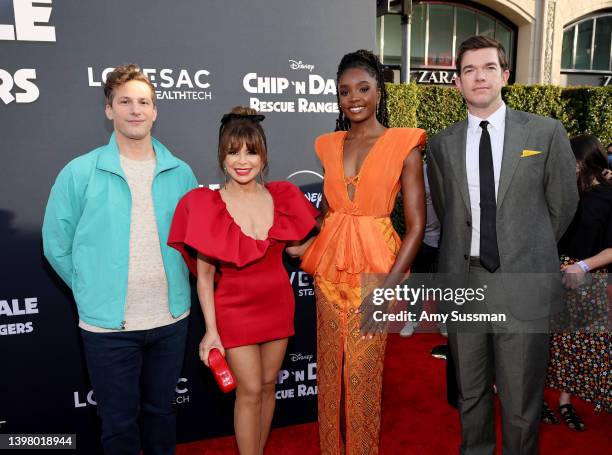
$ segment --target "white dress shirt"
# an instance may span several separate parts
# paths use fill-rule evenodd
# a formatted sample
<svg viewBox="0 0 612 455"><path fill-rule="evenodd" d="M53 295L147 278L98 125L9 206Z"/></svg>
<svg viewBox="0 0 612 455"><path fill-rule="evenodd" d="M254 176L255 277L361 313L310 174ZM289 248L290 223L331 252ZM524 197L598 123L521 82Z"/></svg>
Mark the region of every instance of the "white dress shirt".
<svg viewBox="0 0 612 455"><path fill-rule="evenodd" d="M479 256L480 248L480 187L479 164L479 148L482 131L480 125L480 121L487 120L489 123L487 127L491 139L491 143L496 197L497 197L503 152L506 111L506 105L503 103L498 109L486 119L479 118L473 115L468 112L468 125L466 143L466 168L470 200L472 219L472 238L470 256Z"/></svg>

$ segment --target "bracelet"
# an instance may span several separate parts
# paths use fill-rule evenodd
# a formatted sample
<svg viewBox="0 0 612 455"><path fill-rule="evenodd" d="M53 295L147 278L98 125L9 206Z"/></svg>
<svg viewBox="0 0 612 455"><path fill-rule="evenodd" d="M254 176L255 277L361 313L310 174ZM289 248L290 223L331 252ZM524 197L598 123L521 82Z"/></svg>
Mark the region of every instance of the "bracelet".
<svg viewBox="0 0 612 455"><path fill-rule="evenodd" d="M576 263L579 267L580 267L583 272L587 273L590 271L590 267L587 265L585 261L582 260Z"/></svg>

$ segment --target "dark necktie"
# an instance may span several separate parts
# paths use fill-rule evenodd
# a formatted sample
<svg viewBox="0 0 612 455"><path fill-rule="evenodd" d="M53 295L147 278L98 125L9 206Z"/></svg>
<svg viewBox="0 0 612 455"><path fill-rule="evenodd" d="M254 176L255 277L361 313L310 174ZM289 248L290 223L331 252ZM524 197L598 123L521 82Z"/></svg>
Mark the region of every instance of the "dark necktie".
<svg viewBox="0 0 612 455"><path fill-rule="evenodd" d="M484 268L493 273L500 266L496 230L496 201L491 139L487 129L488 121L483 121L479 124L482 129L479 147L480 198L480 261Z"/></svg>

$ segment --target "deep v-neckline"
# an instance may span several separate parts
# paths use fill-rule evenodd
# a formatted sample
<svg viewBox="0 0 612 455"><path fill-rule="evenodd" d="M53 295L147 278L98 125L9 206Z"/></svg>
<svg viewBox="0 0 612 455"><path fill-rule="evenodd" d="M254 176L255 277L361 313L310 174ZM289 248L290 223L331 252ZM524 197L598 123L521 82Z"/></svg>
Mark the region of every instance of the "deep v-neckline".
<svg viewBox="0 0 612 455"><path fill-rule="evenodd" d="M386 135L390 128L386 128L382 134L377 138L368 151L358 171L355 175L348 177L346 174L344 166L344 154L346 141L349 132L347 130L341 140L340 155L340 166L344 189L345 194L349 202L352 204L356 201L359 188L359 181L368 161L370 157ZM355 189L353 193L353 198L349 197L348 185L353 185Z"/></svg>
<svg viewBox="0 0 612 455"><path fill-rule="evenodd" d="M223 198L221 194L221 190L217 191L219 199L223 206L225 211L233 223L244 236L248 238L260 242L264 242L270 239L270 233L274 226L276 221L276 206L273 193L268 186L269 185L264 184L264 187L268 192L272 200L272 204L273 216L272 223L269 228L264 239L259 239L251 236L244 232L243 228L237 223L235 219L229 210L226 202Z"/></svg>

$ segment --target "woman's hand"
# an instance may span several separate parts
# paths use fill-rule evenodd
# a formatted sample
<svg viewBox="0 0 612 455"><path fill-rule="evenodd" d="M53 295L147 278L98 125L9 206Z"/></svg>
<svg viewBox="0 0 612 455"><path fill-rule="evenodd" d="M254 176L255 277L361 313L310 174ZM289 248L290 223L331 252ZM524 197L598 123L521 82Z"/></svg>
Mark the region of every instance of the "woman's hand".
<svg viewBox="0 0 612 455"><path fill-rule="evenodd" d="M302 243L296 242L289 243L285 250L290 257L297 258L303 256L306 250L311 244L314 241L315 237L311 237L306 241Z"/></svg>
<svg viewBox="0 0 612 455"><path fill-rule="evenodd" d="M582 268L576 264L574 264L567 266L562 266L561 270L563 273L562 277L562 281L565 286L570 289L576 289L580 287L584 282L586 277L586 272L582 270Z"/></svg>
<svg viewBox="0 0 612 455"><path fill-rule="evenodd" d="M390 302L384 299L382 303L376 304L374 302L372 293L369 293L363 300L356 312L361 314L360 328L362 335L362 339L372 339L375 334L384 333L388 327L388 322L384 320L382 321L376 321L374 318L374 312L380 312L379 315L385 316L388 312Z"/></svg>
<svg viewBox="0 0 612 455"><path fill-rule="evenodd" d="M199 356L202 362L208 367L209 365L208 359L210 350L214 348L218 349L225 358L225 350L221 342L219 335L217 331L207 330L205 335L200 343L199 348Z"/></svg>

